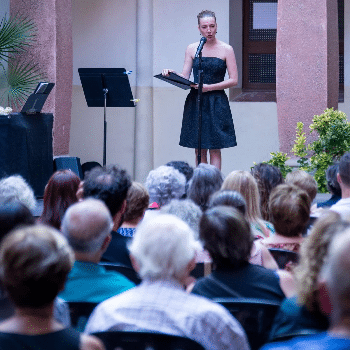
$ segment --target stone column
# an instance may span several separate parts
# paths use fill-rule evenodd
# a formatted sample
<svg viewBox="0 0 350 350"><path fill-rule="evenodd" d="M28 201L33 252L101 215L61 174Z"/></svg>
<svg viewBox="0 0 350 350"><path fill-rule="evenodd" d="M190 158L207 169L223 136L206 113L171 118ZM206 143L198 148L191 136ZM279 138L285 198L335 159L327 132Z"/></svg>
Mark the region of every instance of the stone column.
<svg viewBox="0 0 350 350"><path fill-rule="evenodd" d="M49 113L53 113L54 117L53 140L53 149L54 155L63 155L69 153L70 128L72 91L72 69L73 65L72 34L72 19L71 0L10 0L10 10L11 16L19 13L29 17L35 21L38 30L36 43L28 54L32 60L38 64L44 75L45 80L56 84L44 106L43 112Z"/></svg>
<svg viewBox="0 0 350 350"><path fill-rule="evenodd" d="M135 136L134 177L137 181L144 182L148 173L153 167L153 0L137 0L137 30L136 43L137 47L136 70L136 92L135 97L141 100L136 107Z"/></svg>
<svg viewBox="0 0 350 350"><path fill-rule="evenodd" d="M325 109L331 107L338 108L339 80L339 53L338 30L337 0L302 0L278 0L278 7L276 54L276 90L280 151L290 153L295 137L296 122L303 121L306 133L314 115L323 113ZM312 140L308 135L308 143Z"/></svg>

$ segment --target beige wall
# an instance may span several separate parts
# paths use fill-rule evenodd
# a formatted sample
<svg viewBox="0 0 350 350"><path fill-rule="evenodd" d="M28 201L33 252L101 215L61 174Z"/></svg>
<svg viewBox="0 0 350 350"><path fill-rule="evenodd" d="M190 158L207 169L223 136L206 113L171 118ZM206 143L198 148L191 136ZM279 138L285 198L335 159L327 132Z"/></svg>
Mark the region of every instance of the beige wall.
<svg viewBox="0 0 350 350"><path fill-rule="evenodd" d="M103 160L103 108L99 108L87 107L82 87L77 85L73 85L72 110L71 128L70 155L80 157L82 163L89 161L96 161L102 164ZM134 166L133 162L134 158L134 138L135 108L107 108L107 164L116 163L121 164L132 174Z"/></svg>
<svg viewBox="0 0 350 350"><path fill-rule="evenodd" d="M73 0L73 82L72 113L70 143L70 155L80 157L82 163L89 161L96 161L102 164L103 158L103 108L89 108L86 103L77 69L82 67L111 68L123 68L134 71L129 77L131 85L135 87L136 63L136 0L123 1L91 0ZM118 163L122 165L132 174L134 166L134 140L135 108L107 108L107 164Z"/></svg>

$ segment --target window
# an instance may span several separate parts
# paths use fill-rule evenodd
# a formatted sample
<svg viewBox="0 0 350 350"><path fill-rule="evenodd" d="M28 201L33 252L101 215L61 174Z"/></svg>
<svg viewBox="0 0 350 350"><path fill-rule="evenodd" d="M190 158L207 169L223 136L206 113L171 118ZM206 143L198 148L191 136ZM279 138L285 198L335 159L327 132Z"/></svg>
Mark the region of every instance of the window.
<svg viewBox="0 0 350 350"><path fill-rule="evenodd" d="M276 45L277 23L277 0L243 0L243 6L242 61L242 93L237 96L231 95L233 101L276 101ZM339 101L343 101L344 97L344 0L338 0L339 43Z"/></svg>

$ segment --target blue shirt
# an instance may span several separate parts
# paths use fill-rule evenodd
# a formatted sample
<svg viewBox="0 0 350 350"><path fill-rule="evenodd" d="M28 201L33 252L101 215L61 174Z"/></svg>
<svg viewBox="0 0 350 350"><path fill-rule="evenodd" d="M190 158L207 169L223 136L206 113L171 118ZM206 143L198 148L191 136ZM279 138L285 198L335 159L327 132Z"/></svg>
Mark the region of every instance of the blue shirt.
<svg viewBox="0 0 350 350"><path fill-rule="evenodd" d="M346 350L350 349L350 338L343 338L331 336L326 332L324 332L319 334L311 336L296 337L288 341L282 342L271 343L266 345L261 348L261 350L303 350L307 349L312 350Z"/></svg>
<svg viewBox="0 0 350 350"><path fill-rule="evenodd" d="M123 292L135 286L135 284L127 279L127 278L118 272L108 271L102 266L98 264L89 262L76 261L71 271L68 276L63 292L61 292L59 296L66 301L73 302L83 301L84 302L93 302L98 303Z"/></svg>

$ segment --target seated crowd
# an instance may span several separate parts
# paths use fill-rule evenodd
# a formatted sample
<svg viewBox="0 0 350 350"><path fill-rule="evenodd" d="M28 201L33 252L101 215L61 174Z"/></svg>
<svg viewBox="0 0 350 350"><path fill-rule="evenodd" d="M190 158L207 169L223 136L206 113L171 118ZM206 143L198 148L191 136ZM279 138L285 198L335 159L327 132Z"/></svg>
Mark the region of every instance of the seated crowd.
<svg viewBox="0 0 350 350"><path fill-rule="evenodd" d="M243 321L233 311L221 304L222 300L242 300L276 305L276 315L265 337L271 343L261 345L265 349L350 349L350 329L347 309L350 298L350 260L347 254L350 244L350 152L327 170L327 183L332 196L329 200L316 204L317 184L311 175L299 170L292 172L284 180L278 168L265 164L258 164L250 172L233 170L226 178L215 166L201 163L195 170L185 162L173 161L150 171L143 184L132 181L126 170L117 165L92 168L81 181L71 170L56 171L45 188L42 213L37 214L35 195L22 176L11 176L0 180L0 349L105 349L106 345L98 337L98 332L137 331L157 332L190 338L207 350L236 349L255 349ZM86 323L84 333L78 332L71 324L69 305L79 302L96 306ZM276 253L297 257L282 266L275 258ZM204 267L199 277L193 274L200 265Z"/></svg>

